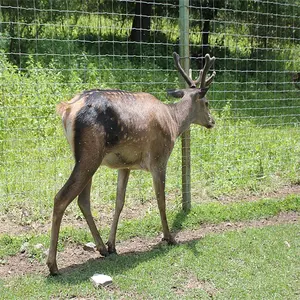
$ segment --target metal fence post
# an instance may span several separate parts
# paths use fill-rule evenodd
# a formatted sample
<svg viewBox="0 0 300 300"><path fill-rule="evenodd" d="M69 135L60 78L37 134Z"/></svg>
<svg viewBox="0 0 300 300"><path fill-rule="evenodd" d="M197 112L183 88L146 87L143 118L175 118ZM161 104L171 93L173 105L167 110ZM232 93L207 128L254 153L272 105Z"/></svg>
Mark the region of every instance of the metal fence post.
<svg viewBox="0 0 300 300"><path fill-rule="evenodd" d="M191 191L190 176L191 172L190 165L190 128L182 134L182 207L184 211L190 210L191 206ZM189 71L189 0L179 0L179 18L180 40L180 56L182 59L182 64L183 68L188 75ZM187 83L182 79L182 85L184 88L188 87Z"/></svg>

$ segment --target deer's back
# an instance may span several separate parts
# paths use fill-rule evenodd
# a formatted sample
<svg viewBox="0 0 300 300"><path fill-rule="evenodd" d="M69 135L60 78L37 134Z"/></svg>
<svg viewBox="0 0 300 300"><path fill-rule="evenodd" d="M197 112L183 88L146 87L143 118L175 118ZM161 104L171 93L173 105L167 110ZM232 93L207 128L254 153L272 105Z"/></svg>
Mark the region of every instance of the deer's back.
<svg viewBox="0 0 300 300"><path fill-rule="evenodd" d="M144 93L133 93L116 90L90 90L77 95L68 102L64 102L57 106L57 111L61 116L68 141L76 157L81 152L83 140L87 141L95 137L101 139L106 150L106 156L102 163L115 168L134 166L137 168L141 165L145 164L144 160L146 156L149 158L149 153L154 151L152 149L157 141L162 142L168 147L172 148L175 140L175 133L172 126L173 121L166 105L161 102L150 94Z"/></svg>

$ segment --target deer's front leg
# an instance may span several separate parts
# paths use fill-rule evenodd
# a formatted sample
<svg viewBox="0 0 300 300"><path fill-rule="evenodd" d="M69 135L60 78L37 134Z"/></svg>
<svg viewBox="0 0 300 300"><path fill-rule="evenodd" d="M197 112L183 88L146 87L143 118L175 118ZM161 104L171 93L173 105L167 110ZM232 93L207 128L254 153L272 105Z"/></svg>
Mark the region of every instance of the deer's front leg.
<svg viewBox="0 0 300 300"><path fill-rule="evenodd" d="M162 170L158 170L152 171L153 182L155 190L157 201L161 219L163 232L163 239L167 241L168 243L172 245L177 244L175 240L172 236L169 229L166 214L165 192L165 184L166 170L164 169Z"/></svg>
<svg viewBox="0 0 300 300"><path fill-rule="evenodd" d="M130 170L128 169L119 169L118 174L117 194L116 197L115 211L108 241L107 243L108 247L108 252L111 253L116 253L115 243L116 237L117 228L119 219L119 217L124 206L125 197L126 189L130 172Z"/></svg>

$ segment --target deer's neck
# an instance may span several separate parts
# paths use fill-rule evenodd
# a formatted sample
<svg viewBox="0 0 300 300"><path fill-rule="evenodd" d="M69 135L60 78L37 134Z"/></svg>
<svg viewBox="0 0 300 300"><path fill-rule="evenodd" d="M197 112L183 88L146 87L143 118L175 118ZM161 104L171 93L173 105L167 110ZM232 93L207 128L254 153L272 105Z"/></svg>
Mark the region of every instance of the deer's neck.
<svg viewBox="0 0 300 300"><path fill-rule="evenodd" d="M170 104L169 107L173 118L176 123L178 128L177 132L177 136L181 135L182 133L188 129L191 123L193 123L194 119L194 109L192 103L193 103L191 99L190 98L188 99L182 99L178 102L174 104Z"/></svg>

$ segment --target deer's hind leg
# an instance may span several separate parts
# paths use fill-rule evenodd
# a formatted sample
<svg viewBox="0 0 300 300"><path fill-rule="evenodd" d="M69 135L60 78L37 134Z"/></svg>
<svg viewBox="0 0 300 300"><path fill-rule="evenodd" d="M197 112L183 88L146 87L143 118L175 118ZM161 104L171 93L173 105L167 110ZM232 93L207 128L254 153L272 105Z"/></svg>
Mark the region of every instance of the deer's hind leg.
<svg viewBox="0 0 300 300"><path fill-rule="evenodd" d="M98 251L99 251L101 255L106 256L108 255L108 252L98 231L91 212L90 203L90 193L92 181L92 177L87 184L84 189L80 194L78 198L78 204L86 220L93 237L96 244L96 247Z"/></svg>
<svg viewBox="0 0 300 300"><path fill-rule="evenodd" d="M55 197L53 210L52 223L50 247L47 262L49 270L52 275L58 274L58 270L56 260L58 238L62 217L68 205L80 194L79 198L80 207L83 211L92 232L98 242L99 250L100 248L104 255L107 251L101 239L99 233L96 234L94 222L89 212L89 205L83 204L89 202L90 186L92 177L100 165L104 155L104 147L100 147L99 140L90 139L90 142L81 141L81 145L85 145L81 149L79 154L75 155L76 159L76 163L72 172L68 180ZM90 152L91 147L91 143L93 143L94 150L96 149L99 151Z"/></svg>

